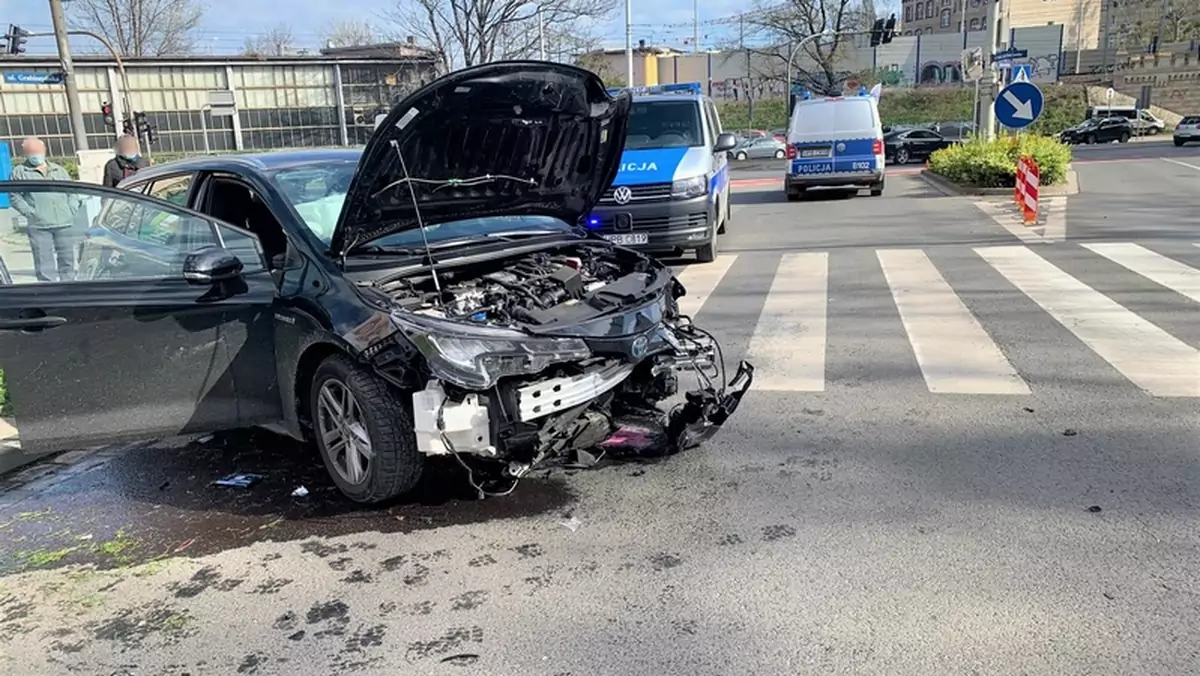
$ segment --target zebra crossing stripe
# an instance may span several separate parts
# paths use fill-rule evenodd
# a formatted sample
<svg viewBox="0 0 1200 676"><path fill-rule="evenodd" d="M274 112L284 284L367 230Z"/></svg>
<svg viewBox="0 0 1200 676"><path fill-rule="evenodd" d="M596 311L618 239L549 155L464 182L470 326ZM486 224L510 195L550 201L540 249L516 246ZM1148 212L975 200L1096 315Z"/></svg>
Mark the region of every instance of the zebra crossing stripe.
<svg viewBox="0 0 1200 676"><path fill-rule="evenodd" d="M1134 243L1095 243L1082 246L1162 286L1172 290L1196 302L1200 302L1200 271Z"/></svg>
<svg viewBox="0 0 1200 676"><path fill-rule="evenodd" d="M688 292L685 296L677 300L681 313L693 317L698 313L737 259L737 255L720 255L712 263L689 266L676 276Z"/></svg>
<svg viewBox="0 0 1200 676"><path fill-rule="evenodd" d="M1028 297L1128 379L1150 394L1157 396L1200 397L1200 352L1184 343L1053 265L1027 248L1021 246L977 247L975 252Z"/></svg>
<svg viewBox="0 0 1200 676"><path fill-rule="evenodd" d="M829 254L825 252L787 254L782 256L749 345L748 359L756 365L755 389L798 392L824 391L827 331L828 265Z"/></svg>
<svg viewBox="0 0 1200 676"><path fill-rule="evenodd" d="M876 250L878 258L929 391L935 393L972 394L1030 394L1029 388L979 322L940 274L924 252L913 249L900 250Z"/></svg>

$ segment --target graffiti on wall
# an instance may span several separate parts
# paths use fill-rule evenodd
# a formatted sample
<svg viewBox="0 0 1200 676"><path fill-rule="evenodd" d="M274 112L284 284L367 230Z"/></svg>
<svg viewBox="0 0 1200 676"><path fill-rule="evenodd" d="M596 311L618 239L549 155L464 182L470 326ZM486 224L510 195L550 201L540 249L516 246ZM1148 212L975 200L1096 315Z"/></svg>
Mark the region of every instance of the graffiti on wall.
<svg viewBox="0 0 1200 676"><path fill-rule="evenodd" d="M893 63L881 68L876 69L874 73L874 79L884 86L894 87L895 86L906 86L911 85L911 79L908 70L902 67L898 64Z"/></svg>

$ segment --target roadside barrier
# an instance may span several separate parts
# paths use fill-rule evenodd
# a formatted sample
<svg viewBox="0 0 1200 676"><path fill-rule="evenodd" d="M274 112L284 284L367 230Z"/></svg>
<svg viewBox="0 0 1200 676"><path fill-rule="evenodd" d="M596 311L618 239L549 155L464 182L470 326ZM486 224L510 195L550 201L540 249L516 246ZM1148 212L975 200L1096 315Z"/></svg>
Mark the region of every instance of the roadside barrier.
<svg viewBox="0 0 1200 676"><path fill-rule="evenodd" d="M1025 225L1035 225L1038 220L1038 198L1040 182L1040 172L1036 160L1028 156L1021 156L1017 162L1016 178L1014 190L1014 201L1022 214Z"/></svg>

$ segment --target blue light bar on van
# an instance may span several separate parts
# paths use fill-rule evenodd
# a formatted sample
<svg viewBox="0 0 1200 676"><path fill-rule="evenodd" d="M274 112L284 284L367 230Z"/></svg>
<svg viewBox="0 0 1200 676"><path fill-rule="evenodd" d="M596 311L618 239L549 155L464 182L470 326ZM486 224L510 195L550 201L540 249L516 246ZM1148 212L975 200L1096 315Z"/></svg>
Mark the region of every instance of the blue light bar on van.
<svg viewBox="0 0 1200 676"><path fill-rule="evenodd" d="M640 96L656 94L682 94L701 95L703 92L703 88L700 82L693 82L691 83L680 83L646 86L638 86L626 88L613 88L607 90L610 96L615 96L622 91L628 91L635 96Z"/></svg>

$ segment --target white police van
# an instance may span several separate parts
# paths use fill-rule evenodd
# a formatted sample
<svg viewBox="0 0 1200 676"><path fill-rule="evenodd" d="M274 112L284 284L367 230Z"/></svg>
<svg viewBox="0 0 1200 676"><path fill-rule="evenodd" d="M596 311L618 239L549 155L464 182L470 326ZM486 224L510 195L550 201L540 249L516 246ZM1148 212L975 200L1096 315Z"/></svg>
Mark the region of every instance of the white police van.
<svg viewBox="0 0 1200 676"><path fill-rule="evenodd" d="M869 189L872 196L882 195L885 185L885 168L883 135L876 97L863 88L857 96L814 98L806 91L803 99L797 102L789 121L786 176L784 183L787 199L797 201L810 187L853 187Z"/></svg>
<svg viewBox="0 0 1200 676"><path fill-rule="evenodd" d="M699 82L631 88L632 102L625 148L619 172L588 219L587 226L614 243L654 253L679 254L692 249L701 263L715 260L718 234L724 232L731 211L728 151L738 143L734 134L723 133L715 105L703 92Z"/></svg>

